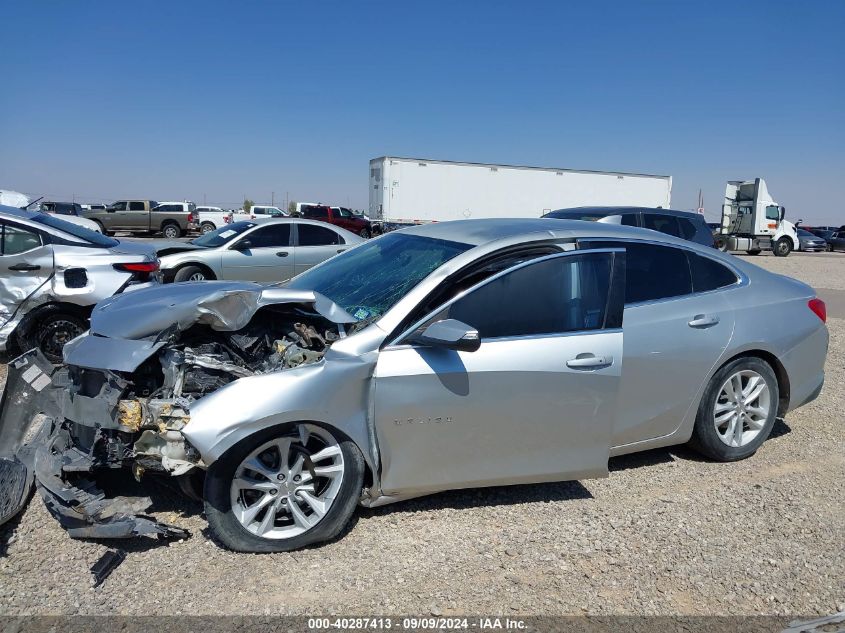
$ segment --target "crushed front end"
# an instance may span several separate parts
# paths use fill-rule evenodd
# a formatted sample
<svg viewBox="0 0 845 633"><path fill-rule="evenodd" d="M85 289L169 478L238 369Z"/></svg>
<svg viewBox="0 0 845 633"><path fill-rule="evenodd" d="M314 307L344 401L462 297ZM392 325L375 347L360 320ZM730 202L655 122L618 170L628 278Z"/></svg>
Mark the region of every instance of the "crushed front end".
<svg viewBox="0 0 845 633"><path fill-rule="evenodd" d="M343 334L343 326L323 316L312 304L299 302L262 305L259 300L244 316L224 324L219 320L204 318L174 323L154 335L131 339L96 335L96 317L91 332L68 345L65 365L55 368L34 349L11 363L0 414L0 478L3 489L0 501L0 524L21 510L26 503L33 481L50 512L74 538L121 538L146 535L181 539L187 532L143 514L152 503L150 498L108 497L96 481L119 469L128 470L138 481L151 476L173 477L186 493L195 492L195 477L205 468L200 456L180 432L189 423L192 403L238 378L279 371L320 361L333 342ZM208 316L211 303L204 302L196 314Z"/></svg>

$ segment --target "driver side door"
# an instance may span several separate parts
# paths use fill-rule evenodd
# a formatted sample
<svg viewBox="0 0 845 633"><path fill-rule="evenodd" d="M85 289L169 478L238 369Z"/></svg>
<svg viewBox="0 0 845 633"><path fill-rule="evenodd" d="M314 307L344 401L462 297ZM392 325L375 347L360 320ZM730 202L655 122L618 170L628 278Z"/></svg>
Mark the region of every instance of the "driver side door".
<svg viewBox="0 0 845 633"><path fill-rule="evenodd" d="M17 226L10 223L1 223L0 228L0 277L4 281L0 286L0 326L9 321L24 302L52 277L54 268L53 247L45 243L41 235L25 226Z"/></svg>
<svg viewBox="0 0 845 633"><path fill-rule="evenodd" d="M291 243L291 223L272 223L267 225L262 225L244 234L221 253L221 266L224 279L233 280L276 282L287 280L294 275L294 258Z"/></svg>
<svg viewBox="0 0 845 633"><path fill-rule="evenodd" d="M519 264L485 280L445 304L424 321L380 352L375 371L374 420L382 461L382 490L387 494L413 494L468 487L561 480L606 475L623 351L624 250L559 253ZM453 318L479 331L481 342L479 348L472 352L424 346L415 340L429 324Z"/></svg>

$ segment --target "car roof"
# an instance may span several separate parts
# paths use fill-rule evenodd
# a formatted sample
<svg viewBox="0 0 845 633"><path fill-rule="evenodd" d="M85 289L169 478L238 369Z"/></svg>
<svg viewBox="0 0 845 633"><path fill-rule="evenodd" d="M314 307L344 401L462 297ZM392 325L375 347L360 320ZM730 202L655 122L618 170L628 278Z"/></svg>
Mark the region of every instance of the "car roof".
<svg viewBox="0 0 845 633"><path fill-rule="evenodd" d="M583 206L585 207L562 208L550 212L547 216L553 213L589 213L609 215L616 215L626 213L631 213L644 212L685 217L704 217L700 214L695 212L677 210L657 207L617 206Z"/></svg>

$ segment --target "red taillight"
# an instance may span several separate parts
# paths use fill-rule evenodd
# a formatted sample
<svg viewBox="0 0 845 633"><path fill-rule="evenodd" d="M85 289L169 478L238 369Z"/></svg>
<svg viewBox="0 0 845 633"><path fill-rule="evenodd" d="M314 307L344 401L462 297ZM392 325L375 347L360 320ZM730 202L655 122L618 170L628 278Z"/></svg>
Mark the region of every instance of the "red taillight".
<svg viewBox="0 0 845 633"><path fill-rule="evenodd" d="M818 298L814 298L808 301L808 306L822 321L826 323L826 305L823 300Z"/></svg>
<svg viewBox="0 0 845 633"><path fill-rule="evenodd" d="M189 222L190 223L194 221L193 213L191 212L188 213L187 222Z"/></svg>
<svg viewBox="0 0 845 633"><path fill-rule="evenodd" d="M127 272L136 272L149 273L157 271L159 268L159 262L154 262L126 263L114 264L115 269Z"/></svg>

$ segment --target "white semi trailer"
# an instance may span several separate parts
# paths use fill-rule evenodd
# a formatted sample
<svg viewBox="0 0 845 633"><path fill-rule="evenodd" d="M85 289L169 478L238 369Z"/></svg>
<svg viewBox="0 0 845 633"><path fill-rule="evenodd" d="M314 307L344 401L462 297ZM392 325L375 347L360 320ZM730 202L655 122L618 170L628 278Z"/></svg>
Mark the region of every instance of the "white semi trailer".
<svg viewBox="0 0 845 633"><path fill-rule="evenodd" d="M768 192L764 179L758 178L752 181L731 181L727 183L720 228L715 238L715 246L723 251L745 251L753 256L764 250L771 250L775 256L788 256L792 250L799 250L799 241L795 225L784 219L786 209L777 203Z"/></svg>
<svg viewBox="0 0 845 633"><path fill-rule="evenodd" d="M584 206L635 206L668 208L671 203L671 176L473 163L384 156L370 160L369 212L371 219L383 222L385 226L473 218L538 217L554 209Z"/></svg>

